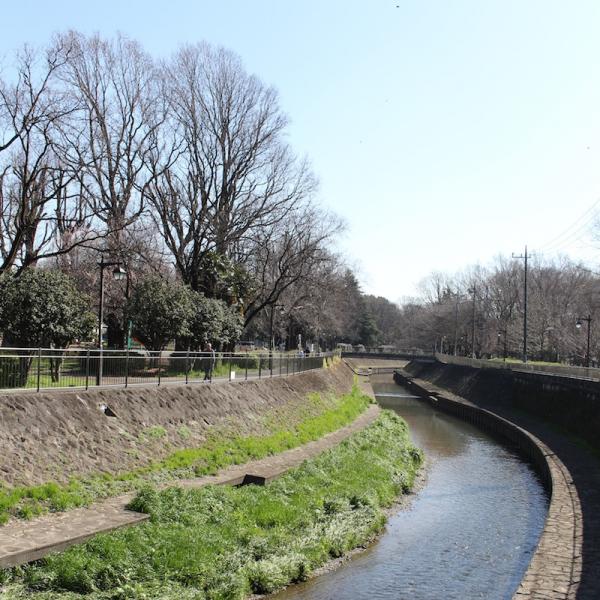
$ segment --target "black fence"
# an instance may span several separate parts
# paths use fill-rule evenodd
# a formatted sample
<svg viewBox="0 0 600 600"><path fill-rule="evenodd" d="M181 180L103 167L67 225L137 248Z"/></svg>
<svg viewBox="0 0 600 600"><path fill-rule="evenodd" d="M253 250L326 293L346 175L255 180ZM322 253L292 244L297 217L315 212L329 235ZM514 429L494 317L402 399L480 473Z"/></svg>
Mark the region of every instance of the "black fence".
<svg viewBox="0 0 600 600"><path fill-rule="evenodd" d="M337 353L323 353L308 355L297 352L280 353L256 352L240 353L154 352L142 350L128 350L17 348L0 348L0 391L21 390L43 390L65 388L77 388L86 389L102 386L116 386L209 383L225 381L256 379L291 375L308 370L321 368Z"/></svg>

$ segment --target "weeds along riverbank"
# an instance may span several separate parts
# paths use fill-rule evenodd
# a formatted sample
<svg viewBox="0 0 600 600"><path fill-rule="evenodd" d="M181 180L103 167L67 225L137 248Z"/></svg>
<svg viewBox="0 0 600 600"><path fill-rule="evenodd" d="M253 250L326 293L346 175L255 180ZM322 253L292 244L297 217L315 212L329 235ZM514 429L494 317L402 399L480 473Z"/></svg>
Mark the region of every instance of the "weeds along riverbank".
<svg viewBox="0 0 600 600"><path fill-rule="evenodd" d="M281 411L265 414L263 426L267 434L243 436L234 434L226 428L216 428L210 432L201 446L176 450L163 459L137 469L113 475L106 473L75 478L64 484L53 482L35 486L0 487L0 525L13 517L28 519L49 511L62 511L90 504L95 501L137 490L148 484L160 485L179 479L198 477L213 474L228 466L266 457L313 441L350 423L367 408L372 399L363 394L355 385L350 393L337 397L317 393L309 394L304 405L295 408L295 414L291 415ZM148 429L144 434L155 443L159 443L165 432L164 428L157 426ZM180 435L185 436L185 428L181 428Z"/></svg>
<svg viewBox="0 0 600 600"><path fill-rule="evenodd" d="M84 544L27 566L3 572L3 599L10 600L29 598L43 600L52 598L125 599L241 599L252 594L273 592L291 583L305 580L318 567L352 549L368 543L385 526L385 509L411 487L422 459L421 453L410 442L406 423L395 414L384 411L372 425L264 487L248 486L241 487L211 486L199 489L170 488L160 491L144 488L130 506L151 515L151 520L140 526L98 536Z"/></svg>

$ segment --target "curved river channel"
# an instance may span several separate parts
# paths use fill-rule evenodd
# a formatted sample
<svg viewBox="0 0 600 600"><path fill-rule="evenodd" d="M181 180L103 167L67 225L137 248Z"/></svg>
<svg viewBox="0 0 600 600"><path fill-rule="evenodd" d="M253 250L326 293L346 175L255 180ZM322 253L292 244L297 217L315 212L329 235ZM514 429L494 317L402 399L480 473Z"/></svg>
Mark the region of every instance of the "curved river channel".
<svg viewBox="0 0 600 600"><path fill-rule="evenodd" d="M334 570L305 583L293 586L271 597L278 600L327 600L376 599L437 600L510 599L520 583L542 531L547 510L547 497L541 483L529 465L485 433L458 419L435 411L429 406L410 396L408 391L393 383L372 385L382 407L393 409L408 422L414 443L423 449L430 462L426 482L409 509L397 511L389 520L386 530L377 543Z"/></svg>

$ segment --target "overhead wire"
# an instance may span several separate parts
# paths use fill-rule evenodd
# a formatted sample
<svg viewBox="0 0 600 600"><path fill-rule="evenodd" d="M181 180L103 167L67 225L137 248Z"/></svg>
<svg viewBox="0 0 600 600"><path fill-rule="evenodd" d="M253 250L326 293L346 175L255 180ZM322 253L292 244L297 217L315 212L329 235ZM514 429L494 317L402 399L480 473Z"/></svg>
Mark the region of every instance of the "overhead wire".
<svg viewBox="0 0 600 600"><path fill-rule="evenodd" d="M555 252L566 247L571 246L582 239L590 225L597 216L597 209L600 204L600 197L572 223L559 234L544 244L536 248L537 252Z"/></svg>
<svg viewBox="0 0 600 600"><path fill-rule="evenodd" d="M582 224L579 228L575 230L568 236L564 238L559 242L541 249L540 252L556 252L571 247L585 238L589 233L589 229L593 219L596 215L591 218Z"/></svg>
<svg viewBox="0 0 600 600"><path fill-rule="evenodd" d="M561 245L565 238L572 237L573 234L590 223L596 216L596 210L600 204L600 198L597 200L566 228L563 231L540 246L540 250L558 245ZM580 223L585 219L584 224Z"/></svg>

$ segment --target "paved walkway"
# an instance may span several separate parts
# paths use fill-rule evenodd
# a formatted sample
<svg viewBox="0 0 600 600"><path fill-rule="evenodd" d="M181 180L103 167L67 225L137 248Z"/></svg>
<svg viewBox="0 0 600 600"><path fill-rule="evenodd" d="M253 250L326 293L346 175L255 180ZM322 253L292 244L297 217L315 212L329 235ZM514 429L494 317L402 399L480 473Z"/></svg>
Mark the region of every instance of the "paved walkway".
<svg viewBox="0 0 600 600"><path fill-rule="evenodd" d="M553 480L553 492L545 527L528 570L515 595L514 599L557 600L600 600L600 482L600 461L585 448L556 429L533 416L515 410L510 406L491 401L476 402L467 400L429 382L406 373L415 383L433 393L438 393L444 397L488 410L514 423L537 438L550 466Z"/></svg>
<svg viewBox="0 0 600 600"><path fill-rule="evenodd" d="M38 559L51 552L59 551L90 538L96 534L139 523L148 519L148 515L125 510L126 506L136 494L131 493L94 504L86 508L75 509L62 513L53 513L28 521L16 521L0 527L0 568L10 567ZM377 405L372 405L352 423L313 442L263 459L229 467L215 475L194 479L174 481L168 485L199 488L210 484L216 485L250 483L264 484L326 450L337 445L352 434L365 428L375 420L381 411ZM368 383L362 383L361 387L366 394L373 395Z"/></svg>

